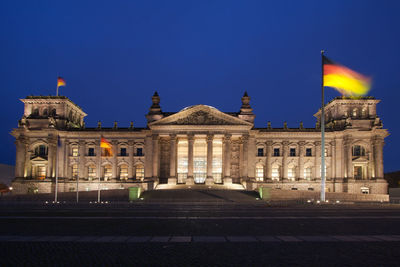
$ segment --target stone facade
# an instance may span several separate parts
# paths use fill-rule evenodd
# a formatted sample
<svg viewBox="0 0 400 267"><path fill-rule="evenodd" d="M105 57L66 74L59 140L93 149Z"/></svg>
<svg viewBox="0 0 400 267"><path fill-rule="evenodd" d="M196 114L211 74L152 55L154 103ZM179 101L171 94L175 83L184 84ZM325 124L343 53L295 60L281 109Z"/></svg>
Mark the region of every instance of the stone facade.
<svg viewBox="0 0 400 267"><path fill-rule="evenodd" d="M316 128L304 128L301 122L298 128L288 128L286 123L280 128L272 128L269 122L265 128L255 128L253 113L247 93L242 97L242 106L239 112L222 112L213 107L204 105L190 106L178 112L163 112L160 105L160 97L155 92L149 112L146 116L148 123L146 128L135 128L132 122L129 128L119 128L116 122L112 128L103 128L100 123L94 128L87 128L84 122L85 112L65 96L30 96L21 100L25 105L24 114L12 134L16 139L16 166L13 186L16 193L25 193L29 191L50 192L54 190L55 176L59 177L61 191L77 190L75 184L79 183L79 190L96 190L99 186L107 188L123 188L140 184L144 190L149 190L160 184L185 184L189 185L204 184L208 185L221 184L225 185L242 184L247 190L256 190L260 185L283 190L320 191L321 181L321 153L325 153L326 167L326 192L361 194L387 194L387 184L383 177L383 151L384 139L388 134L376 113L376 106L379 101L371 97L357 98L338 97L327 103L325 112L326 134L325 151L321 151L320 110L314 115L317 119ZM112 147L108 150L101 147L101 138L108 140Z"/></svg>

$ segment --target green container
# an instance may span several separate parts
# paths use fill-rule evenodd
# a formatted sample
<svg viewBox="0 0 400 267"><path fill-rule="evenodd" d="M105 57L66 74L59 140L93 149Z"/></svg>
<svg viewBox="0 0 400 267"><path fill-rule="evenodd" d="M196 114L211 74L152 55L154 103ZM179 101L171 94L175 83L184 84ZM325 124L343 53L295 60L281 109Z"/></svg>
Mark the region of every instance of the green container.
<svg viewBox="0 0 400 267"><path fill-rule="evenodd" d="M270 194L271 188L269 187L260 187L259 190L259 194L261 199L265 200L269 200L271 196Z"/></svg>
<svg viewBox="0 0 400 267"><path fill-rule="evenodd" d="M141 188L139 187L130 187L128 188L129 190L129 201L133 201L138 199L140 196L141 192Z"/></svg>

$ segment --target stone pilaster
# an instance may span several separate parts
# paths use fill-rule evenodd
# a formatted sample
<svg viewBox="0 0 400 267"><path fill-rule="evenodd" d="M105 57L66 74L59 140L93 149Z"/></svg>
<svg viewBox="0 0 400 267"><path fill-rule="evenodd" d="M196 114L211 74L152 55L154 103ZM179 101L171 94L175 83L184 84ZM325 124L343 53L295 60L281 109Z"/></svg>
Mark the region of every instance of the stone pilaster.
<svg viewBox="0 0 400 267"><path fill-rule="evenodd" d="M316 179L320 179L321 177L321 143L320 141L316 141L315 143L314 141L315 153L314 170L314 178Z"/></svg>
<svg viewBox="0 0 400 267"><path fill-rule="evenodd" d="M374 149L375 169L375 178L378 179L383 179L384 175L383 160L383 151L384 141L382 137L377 136L374 141Z"/></svg>
<svg viewBox="0 0 400 267"><path fill-rule="evenodd" d="M266 176L267 180L271 180L272 178L272 149L273 141L267 141L266 144Z"/></svg>
<svg viewBox="0 0 400 267"><path fill-rule="evenodd" d="M15 173L15 177L19 178L20 177L24 177L25 157L26 150L26 146L25 142L26 142L25 138L22 136L21 136L15 141L16 149L16 156Z"/></svg>
<svg viewBox="0 0 400 267"><path fill-rule="evenodd" d="M147 135L145 138L145 171L145 178L147 179L151 179L153 176L153 165L152 167L153 162L152 157L153 159L152 137L151 135Z"/></svg>
<svg viewBox="0 0 400 267"><path fill-rule="evenodd" d="M54 178L55 176L55 165L57 154L57 138L56 138L52 136L48 138L48 162L46 174L46 177L50 178Z"/></svg>
<svg viewBox="0 0 400 267"><path fill-rule="evenodd" d="M213 170L212 162L213 156L213 137L215 137L211 134L209 134L206 139L207 143L207 175L206 182L205 180L206 185L211 185L214 183L213 178L212 170Z"/></svg>
<svg viewBox="0 0 400 267"><path fill-rule="evenodd" d="M334 159L336 163L337 162L335 165L336 169L335 174L336 174L335 178L344 178L344 163L345 165L343 150L344 152L343 144L343 140L341 139L335 139L335 155Z"/></svg>
<svg viewBox="0 0 400 267"><path fill-rule="evenodd" d="M288 141L284 141L282 142L283 150L283 158L282 163L283 169L282 178L286 180L287 178L288 180L288 157L289 143Z"/></svg>
<svg viewBox="0 0 400 267"><path fill-rule="evenodd" d="M346 177L349 179L353 179L353 174L352 155L352 139L350 138L346 138L344 141L344 149L345 159L346 173Z"/></svg>
<svg viewBox="0 0 400 267"><path fill-rule="evenodd" d="M99 137L98 140L95 141L95 145L96 163L96 175L97 179L100 179L101 177L101 151L102 153L100 145L101 144L100 139Z"/></svg>
<svg viewBox="0 0 400 267"><path fill-rule="evenodd" d="M249 151L248 147L249 143L249 135L244 134L242 137L243 156L242 161L241 167L242 173L242 179L244 180L248 180L248 157Z"/></svg>
<svg viewBox="0 0 400 267"><path fill-rule="evenodd" d="M336 163L335 156L336 148L335 150L336 144L335 140L334 140L330 142L331 148L331 169L330 167L331 172L329 178L330 179L334 179L336 176Z"/></svg>
<svg viewBox="0 0 400 267"><path fill-rule="evenodd" d="M304 165L305 147L305 142L303 141L301 141L298 143L299 147L299 179L304 180Z"/></svg>
<svg viewBox="0 0 400 267"><path fill-rule="evenodd" d="M256 143L256 139L254 135L250 135L249 137L248 144L248 151L247 156L248 154L248 159L247 163L248 167L247 176L248 174L248 180L252 180L255 181L255 173L257 149Z"/></svg>
<svg viewBox="0 0 400 267"><path fill-rule="evenodd" d="M62 167L64 172L64 177L70 179L72 178L72 171L71 173L69 172L70 166L69 168L70 163L69 158L69 154L70 148L69 141L70 140L66 139L64 141L64 162L63 160L64 164Z"/></svg>
<svg viewBox="0 0 400 267"><path fill-rule="evenodd" d="M79 140L79 158L78 175L79 179L86 178L85 175L85 161L86 145L85 140Z"/></svg>
<svg viewBox="0 0 400 267"><path fill-rule="evenodd" d="M134 140L128 140L128 159L129 163L128 168L128 178L131 179L135 176L133 175L134 167Z"/></svg>
<svg viewBox="0 0 400 267"><path fill-rule="evenodd" d="M158 134L153 134L152 137L152 157L153 161L152 168L153 179L154 181L158 181L159 167L159 138Z"/></svg>
<svg viewBox="0 0 400 267"><path fill-rule="evenodd" d="M193 167L194 161L194 147L193 149L194 143L194 136L193 134L189 134L188 137L188 176L186 182L187 185L193 185L194 183L194 179L193 175L194 165Z"/></svg>
<svg viewBox="0 0 400 267"><path fill-rule="evenodd" d="M224 172L224 176L223 183L227 185L228 184L232 184L232 179L230 176L231 166L230 161L231 163L231 134L226 134L224 137L223 141L224 149L224 158L225 162L223 162Z"/></svg>
<svg viewBox="0 0 400 267"><path fill-rule="evenodd" d="M113 140L111 141L112 145L112 178L115 179L120 175L117 172L118 160L117 155L118 157L118 142L117 140Z"/></svg>
<svg viewBox="0 0 400 267"><path fill-rule="evenodd" d="M24 171L24 177L27 178L32 178L32 167L30 161L31 156L33 151L29 150L29 143L27 139L25 143L25 144L25 148L26 154L25 154Z"/></svg>
<svg viewBox="0 0 400 267"><path fill-rule="evenodd" d="M168 184L172 184L173 185L177 184L177 179L176 175L177 169L177 163L176 165L177 159L177 139L176 134L170 134L170 174L168 180Z"/></svg>

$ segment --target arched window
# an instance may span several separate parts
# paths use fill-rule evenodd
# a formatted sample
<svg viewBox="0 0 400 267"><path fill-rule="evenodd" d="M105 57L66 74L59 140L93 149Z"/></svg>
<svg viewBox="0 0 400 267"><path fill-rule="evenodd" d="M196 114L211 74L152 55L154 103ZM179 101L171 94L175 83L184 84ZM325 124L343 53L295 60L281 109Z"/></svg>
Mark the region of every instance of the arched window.
<svg viewBox="0 0 400 267"><path fill-rule="evenodd" d="M111 165L107 165L105 166L104 167L104 180L107 180L112 178L112 167Z"/></svg>
<svg viewBox="0 0 400 267"><path fill-rule="evenodd" d="M365 118L367 117L367 108L364 107L361 112L362 117Z"/></svg>
<svg viewBox="0 0 400 267"><path fill-rule="evenodd" d="M120 170L119 175L120 179L124 179L124 180L128 179L128 165L124 164L120 166Z"/></svg>
<svg viewBox="0 0 400 267"><path fill-rule="evenodd" d="M38 116L39 114L39 109L37 108L35 108L32 113L33 116Z"/></svg>
<svg viewBox="0 0 400 267"><path fill-rule="evenodd" d="M49 110L45 109L43 111L43 116L47 116L48 115L48 111Z"/></svg>
<svg viewBox="0 0 400 267"><path fill-rule="evenodd" d="M272 180L274 180L279 181L280 175L280 169L279 165L273 165L272 168Z"/></svg>
<svg viewBox="0 0 400 267"><path fill-rule="evenodd" d="M88 166L88 176L89 180L91 180L95 178L96 178L96 166L93 164L92 164Z"/></svg>
<svg viewBox="0 0 400 267"><path fill-rule="evenodd" d="M352 111L352 115L353 117L357 117L358 114L357 109L358 108L354 108Z"/></svg>
<svg viewBox="0 0 400 267"><path fill-rule="evenodd" d="M264 179L264 166L262 164L258 163L256 166L256 180L259 181L263 181Z"/></svg>
<svg viewBox="0 0 400 267"><path fill-rule="evenodd" d="M307 180L311 180L311 175L312 171L311 167L308 167L304 168L304 178Z"/></svg>
<svg viewBox="0 0 400 267"><path fill-rule="evenodd" d="M353 156L365 156L365 151L364 147L363 147L359 145L355 145L354 147L353 145Z"/></svg>
<svg viewBox="0 0 400 267"><path fill-rule="evenodd" d="M295 179L296 167L294 166L289 166L288 171L288 179L294 181Z"/></svg>
<svg viewBox="0 0 400 267"><path fill-rule="evenodd" d="M52 116L56 116L57 112L56 114L56 109L52 109L51 114Z"/></svg>
<svg viewBox="0 0 400 267"><path fill-rule="evenodd" d="M143 180L144 178L144 166L141 164L140 164L136 166L136 179L139 180Z"/></svg>

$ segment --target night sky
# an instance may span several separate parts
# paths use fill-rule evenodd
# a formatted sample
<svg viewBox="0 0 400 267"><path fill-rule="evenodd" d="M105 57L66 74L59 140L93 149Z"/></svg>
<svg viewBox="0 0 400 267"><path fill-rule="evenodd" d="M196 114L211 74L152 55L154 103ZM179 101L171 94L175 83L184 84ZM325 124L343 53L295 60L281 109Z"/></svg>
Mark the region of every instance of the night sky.
<svg viewBox="0 0 400 267"><path fill-rule="evenodd" d="M390 135L385 141L385 172L399 170L396 151L400 148L400 126L397 108L400 102L400 1L273 1L160 1L4 1L0 2L0 88L2 93L0 141L0 163L15 164L14 138L9 134L23 114L23 104L18 100L29 95L55 95L57 75L65 78L68 86L60 88L60 94L68 97L82 108L88 115L85 120L87 127L95 127L100 119L105 127L112 127L115 119L121 127L128 127L131 119L138 128L146 126L145 116L151 104L151 97L156 89L161 97L162 111L178 111L193 104L206 104L228 112L240 111L242 93L247 90L256 116L255 127L265 127L270 120L273 127L282 127L285 120L289 127L297 127L302 120L305 127L315 127L314 113L320 108L321 59L320 50L324 49L328 57L373 78L371 95L383 101L378 106L377 111ZM326 102L339 95L335 90L326 88Z"/></svg>

